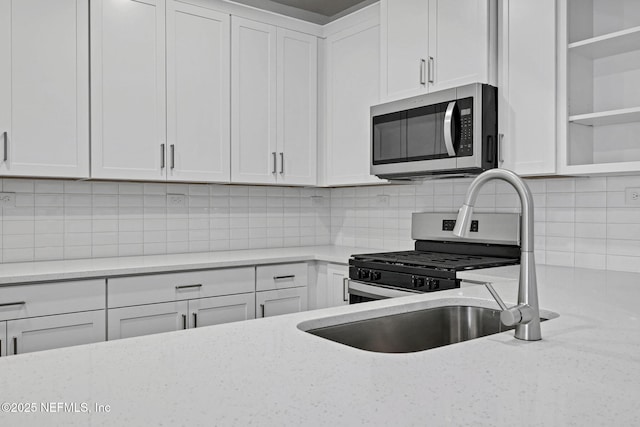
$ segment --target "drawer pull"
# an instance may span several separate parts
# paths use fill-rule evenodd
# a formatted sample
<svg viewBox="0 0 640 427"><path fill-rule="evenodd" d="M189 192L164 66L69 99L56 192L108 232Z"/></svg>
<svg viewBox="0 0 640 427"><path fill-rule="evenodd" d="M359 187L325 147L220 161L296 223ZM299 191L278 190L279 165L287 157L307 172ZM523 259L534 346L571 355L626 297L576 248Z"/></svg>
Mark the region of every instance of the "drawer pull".
<svg viewBox="0 0 640 427"><path fill-rule="evenodd" d="M265 306L264 304L260 304L261 310L261 317L264 318L265 316Z"/></svg>
<svg viewBox="0 0 640 427"><path fill-rule="evenodd" d="M291 279L295 278L295 275L287 275L283 276L275 276L274 275L273 280L278 280Z"/></svg>
<svg viewBox="0 0 640 427"><path fill-rule="evenodd" d="M0 358L2 355L2 341L0 338Z"/></svg>
<svg viewBox="0 0 640 427"><path fill-rule="evenodd" d="M186 330L187 328L187 317L184 313L182 316L183 324L183 329Z"/></svg>
<svg viewBox="0 0 640 427"><path fill-rule="evenodd" d="M21 302L4 303L0 303L0 307L14 306L19 305L23 305L27 304L23 301L19 301Z"/></svg>
<svg viewBox="0 0 640 427"><path fill-rule="evenodd" d="M18 344L17 337L13 337L13 350L14 350L13 354L16 355L18 354Z"/></svg>
<svg viewBox="0 0 640 427"><path fill-rule="evenodd" d="M197 328L197 313L194 312L193 315L194 328Z"/></svg>
<svg viewBox="0 0 640 427"><path fill-rule="evenodd" d="M343 280L343 301L345 302L349 302L349 298L348 287L349 277L344 277Z"/></svg>
<svg viewBox="0 0 640 427"><path fill-rule="evenodd" d="M176 290L188 289L195 288L199 288L203 286L202 284L193 284L191 285L187 285L175 286Z"/></svg>

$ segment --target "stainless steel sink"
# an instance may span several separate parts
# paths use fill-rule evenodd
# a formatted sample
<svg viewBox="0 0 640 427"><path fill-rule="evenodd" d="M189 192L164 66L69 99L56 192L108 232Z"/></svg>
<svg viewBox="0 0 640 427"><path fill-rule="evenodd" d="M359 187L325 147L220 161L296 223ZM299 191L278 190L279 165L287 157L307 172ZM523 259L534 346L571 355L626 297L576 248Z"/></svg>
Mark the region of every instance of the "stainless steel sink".
<svg viewBox="0 0 640 427"><path fill-rule="evenodd" d="M421 351L486 336L513 329L502 325L500 319L500 310L475 306L453 305L432 308L379 317L308 330L305 332L336 342L368 351L388 353L405 353Z"/></svg>

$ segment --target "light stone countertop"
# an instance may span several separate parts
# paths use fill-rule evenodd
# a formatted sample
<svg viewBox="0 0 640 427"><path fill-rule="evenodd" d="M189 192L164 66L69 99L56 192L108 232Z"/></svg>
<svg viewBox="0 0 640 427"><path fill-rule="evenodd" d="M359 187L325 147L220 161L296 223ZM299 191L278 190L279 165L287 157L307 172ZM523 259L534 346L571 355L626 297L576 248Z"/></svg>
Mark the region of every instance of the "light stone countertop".
<svg viewBox="0 0 640 427"><path fill-rule="evenodd" d="M392 313L469 299L479 305L495 305L484 286L478 286L269 318L0 358L0 380L3 402L60 402L110 405L110 413L48 413L14 414L0 413L1 425L128 426L186 425L345 426L367 425L386 426L441 426L445 425L502 426L640 426L640 325L638 303L640 299L640 275L630 273L538 266L541 308L558 313L559 317L542 323L543 341L525 342L514 339L512 331L421 352L405 354L384 354L364 351L334 343L303 332L296 327L302 322L327 322L326 317L343 316L345 320ZM468 272L473 281L497 279L495 287L507 302L516 300L517 288L513 278L517 267Z"/></svg>
<svg viewBox="0 0 640 427"><path fill-rule="evenodd" d="M58 261L47 261L0 264L0 285L20 283L68 280L86 278L97 278L118 276L181 271L199 269L208 269L279 263L310 261L319 261L346 264L351 254L362 253L373 253L381 250L366 248L325 245L327 246L316 246L226 251L199 253L105 258Z"/></svg>

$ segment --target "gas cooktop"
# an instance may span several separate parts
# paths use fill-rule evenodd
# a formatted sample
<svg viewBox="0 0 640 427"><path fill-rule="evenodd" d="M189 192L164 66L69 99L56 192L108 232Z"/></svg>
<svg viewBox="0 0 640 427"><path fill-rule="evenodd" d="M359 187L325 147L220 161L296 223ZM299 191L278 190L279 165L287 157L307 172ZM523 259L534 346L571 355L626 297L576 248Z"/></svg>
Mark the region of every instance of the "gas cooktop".
<svg viewBox="0 0 640 427"><path fill-rule="evenodd" d="M469 269L484 268L518 263L518 258L508 258L500 257L437 252L421 251L414 250L412 251L386 252L379 253L352 255L353 259L368 262L373 262L383 264L400 265L410 267L421 267L442 270L460 271Z"/></svg>

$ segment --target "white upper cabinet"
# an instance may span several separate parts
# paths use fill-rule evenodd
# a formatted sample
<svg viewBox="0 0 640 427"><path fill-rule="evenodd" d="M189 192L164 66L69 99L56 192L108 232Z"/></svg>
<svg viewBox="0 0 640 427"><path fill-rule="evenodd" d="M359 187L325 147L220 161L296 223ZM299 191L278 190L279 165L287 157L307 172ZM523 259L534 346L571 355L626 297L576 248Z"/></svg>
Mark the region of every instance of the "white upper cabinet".
<svg viewBox="0 0 640 427"><path fill-rule="evenodd" d="M429 35L429 0L381 0L381 90L383 95L389 98L401 98L410 96L427 91L427 86L429 59L428 45Z"/></svg>
<svg viewBox="0 0 640 427"><path fill-rule="evenodd" d="M0 0L0 56L2 63L0 70L0 175L18 175L56 177L89 177L89 99L88 0Z"/></svg>
<svg viewBox="0 0 640 427"><path fill-rule="evenodd" d="M537 175L554 174L556 169L556 0L504 0L500 2L499 19L499 64L498 77L499 117L498 122L500 147L499 166L523 175Z"/></svg>
<svg viewBox="0 0 640 427"><path fill-rule="evenodd" d="M276 28L277 27L233 16L232 21L232 53L231 57L232 87L232 114L231 118L232 128L231 142L232 182L257 183L276 183L277 176L276 103Z"/></svg>
<svg viewBox="0 0 640 427"><path fill-rule="evenodd" d="M460 0L455 2L448 0L381 0L381 89L383 101L388 101L475 82L496 84L496 51L497 47L496 26L496 0Z"/></svg>
<svg viewBox="0 0 640 427"><path fill-rule="evenodd" d="M326 95L324 113L325 121L325 146L323 151L324 173L323 185L352 185L384 182L370 174L371 157L370 152L370 107L380 102L379 96L380 78L380 30L377 4L347 18L354 19L359 15L365 14L365 20L328 35L325 41Z"/></svg>
<svg viewBox="0 0 640 427"><path fill-rule="evenodd" d="M278 172L278 181L283 184L302 185L315 185L317 181L316 167L317 163L317 37L289 30L278 28L277 33L277 142L280 159L280 168Z"/></svg>
<svg viewBox="0 0 640 427"><path fill-rule="evenodd" d="M137 179L164 179L166 173L165 50L165 0L94 0L91 6L91 94L92 178Z"/></svg>
<svg viewBox="0 0 640 427"><path fill-rule="evenodd" d="M230 178L230 73L229 67L230 55L230 15L174 1L168 0L167 5L167 165L168 180L206 181L228 182Z"/></svg>
<svg viewBox="0 0 640 427"><path fill-rule="evenodd" d="M232 78L231 152L232 166L231 171L232 183L278 183L296 185L314 185L316 181L317 41L316 37L233 16L232 21L231 64Z"/></svg>
<svg viewBox="0 0 640 427"><path fill-rule="evenodd" d="M558 173L565 174L636 173L640 170L640 84L640 4L637 0L558 0L558 80L559 84L558 125Z"/></svg>

